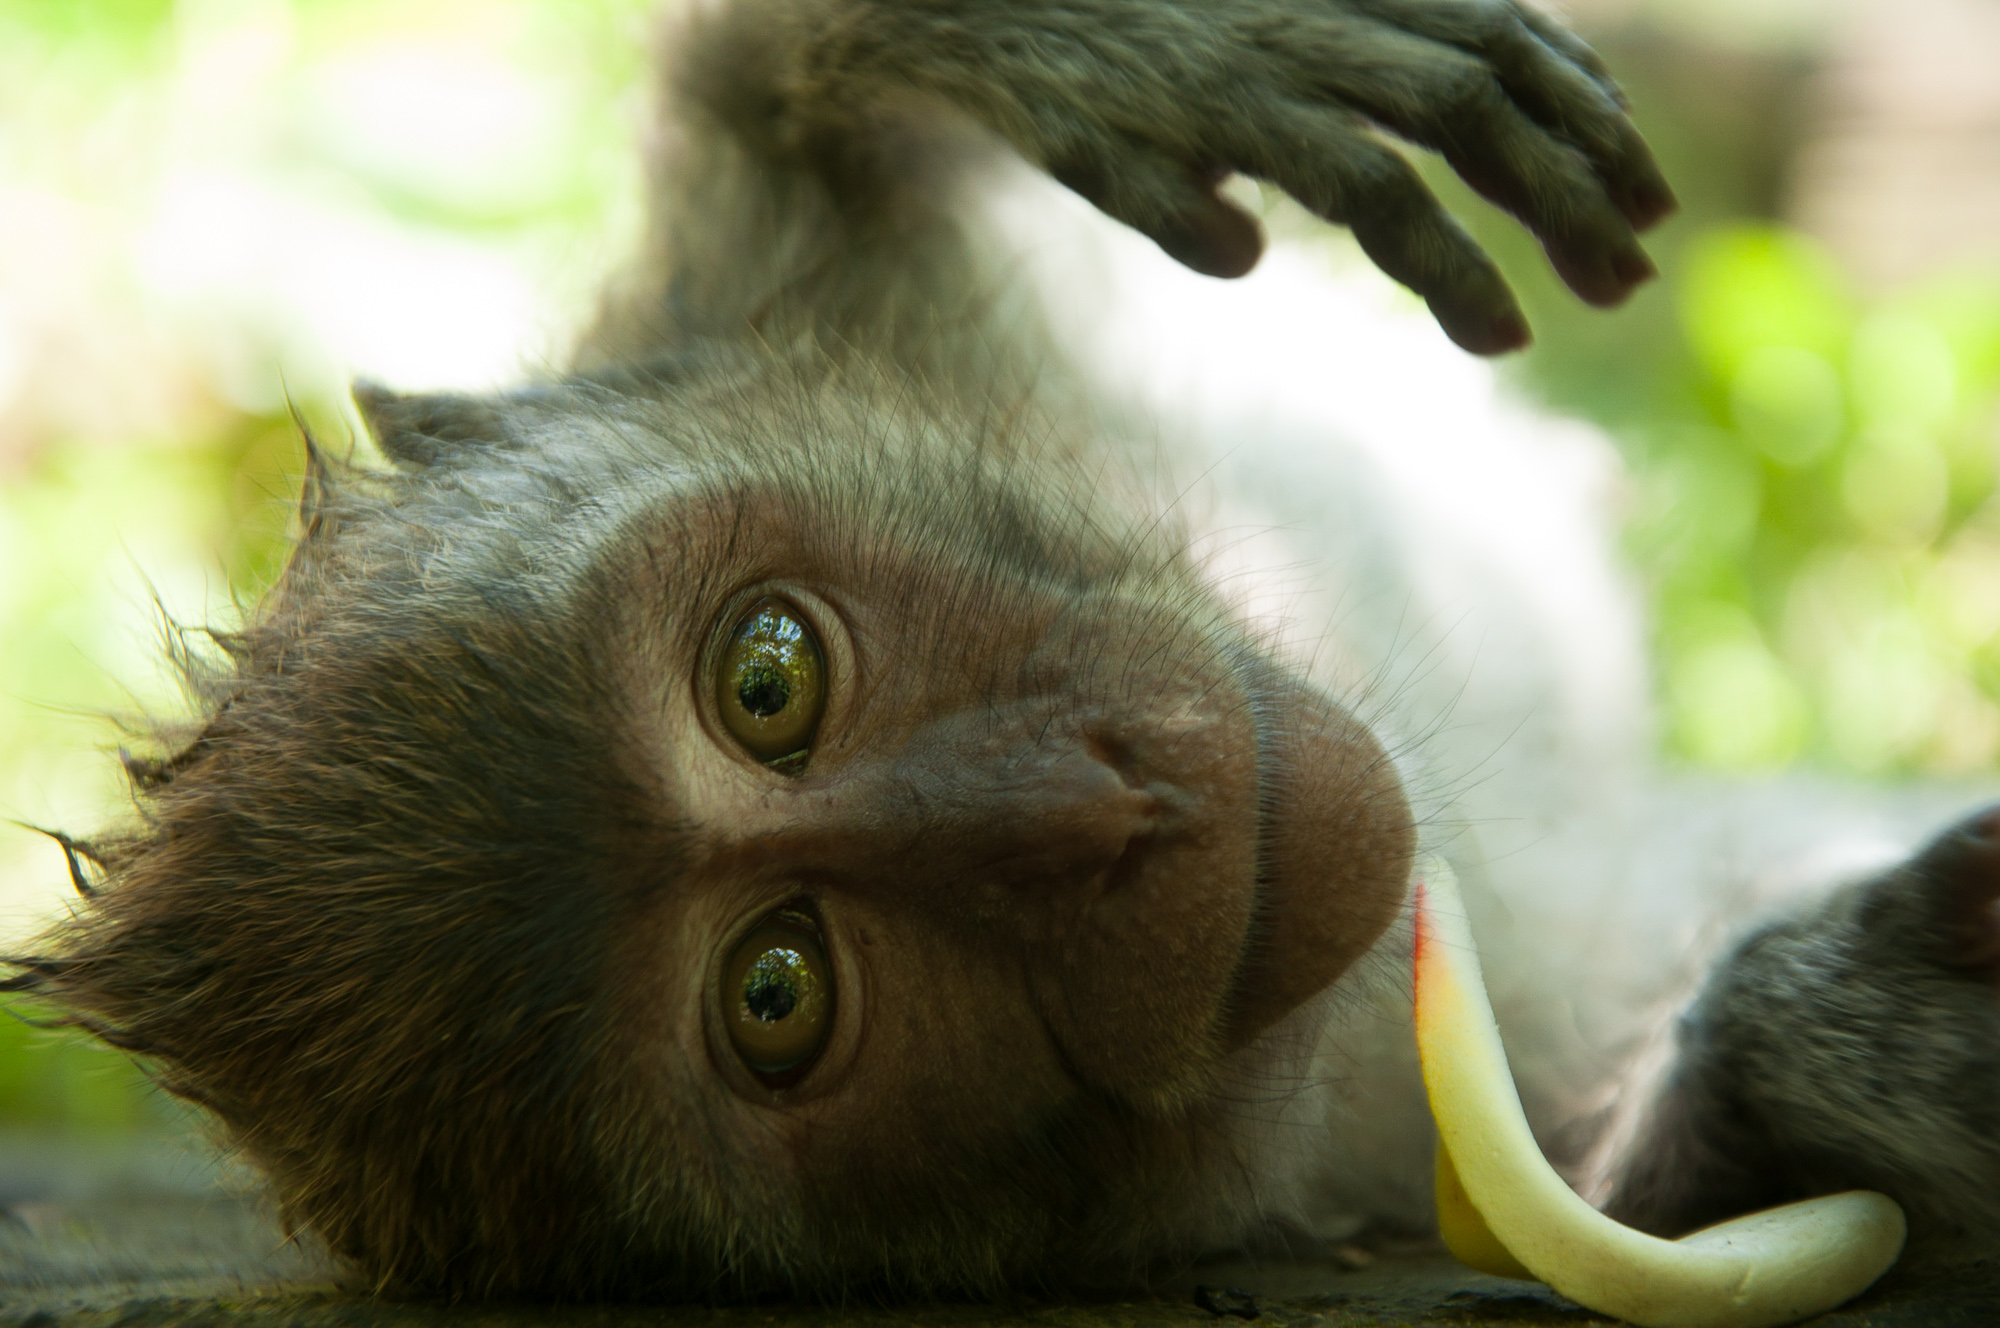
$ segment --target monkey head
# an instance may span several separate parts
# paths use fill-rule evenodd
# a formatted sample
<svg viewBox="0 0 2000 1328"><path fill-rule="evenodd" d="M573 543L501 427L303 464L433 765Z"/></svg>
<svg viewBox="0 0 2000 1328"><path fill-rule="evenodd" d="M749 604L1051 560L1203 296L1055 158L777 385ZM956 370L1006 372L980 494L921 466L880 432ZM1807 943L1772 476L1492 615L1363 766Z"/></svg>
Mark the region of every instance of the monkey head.
<svg viewBox="0 0 2000 1328"><path fill-rule="evenodd" d="M107 879L20 979L96 1033L147 1058L171 1089L208 1108L268 1174L290 1221L316 1230L376 1284L410 1289L575 1296L894 1286L944 1291L1066 1276L1157 1249L1152 1222L1223 1149L1224 1064L1352 963L1400 907L1412 844L1411 818L1390 762L1362 724L1284 668L1228 611L1154 508L1025 441L893 394L766 364L685 384L561 385L496 399L362 397L391 469L309 475L300 545L264 607L189 668L203 717L131 768L145 814L138 830L90 846Z"/></svg>

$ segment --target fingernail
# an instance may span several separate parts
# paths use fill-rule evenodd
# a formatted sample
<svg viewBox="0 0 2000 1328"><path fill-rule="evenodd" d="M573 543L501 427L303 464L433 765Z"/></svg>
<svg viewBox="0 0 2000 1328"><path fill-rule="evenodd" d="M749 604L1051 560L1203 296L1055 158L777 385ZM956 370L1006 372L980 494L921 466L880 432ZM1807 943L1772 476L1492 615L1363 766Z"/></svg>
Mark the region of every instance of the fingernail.
<svg viewBox="0 0 2000 1328"><path fill-rule="evenodd" d="M1611 307L1621 302L1630 293L1630 283L1621 280L1616 271L1617 258L1594 251L1577 252L1552 244L1545 244L1545 251L1553 267L1564 282L1580 299L1595 307Z"/></svg>
<svg viewBox="0 0 2000 1328"><path fill-rule="evenodd" d="M1180 224L1158 229L1153 238L1170 256L1196 272L1217 278L1238 278L1254 269L1264 250L1261 226L1252 218L1219 201L1203 215L1186 219Z"/></svg>
<svg viewBox="0 0 2000 1328"><path fill-rule="evenodd" d="M1641 181L1633 188L1630 202L1629 219L1636 229L1645 230L1657 224L1677 209L1678 201L1671 188L1660 180Z"/></svg>
<svg viewBox="0 0 2000 1328"><path fill-rule="evenodd" d="M1652 279L1657 275L1657 269L1649 257L1641 250L1635 248L1616 253L1611 257L1612 270L1620 282L1629 289Z"/></svg>
<svg viewBox="0 0 2000 1328"><path fill-rule="evenodd" d="M1524 316L1517 310L1497 318L1492 325L1492 336L1495 348L1491 353L1498 354L1524 349L1533 342L1532 331Z"/></svg>
<svg viewBox="0 0 2000 1328"><path fill-rule="evenodd" d="M1454 317L1433 303L1433 311L1449 338L1464 351L1481 356L1494 356L1522 349L1532 342L1532 333L1527 322L1518 310L1488 318L1472 318Z"/></svg>

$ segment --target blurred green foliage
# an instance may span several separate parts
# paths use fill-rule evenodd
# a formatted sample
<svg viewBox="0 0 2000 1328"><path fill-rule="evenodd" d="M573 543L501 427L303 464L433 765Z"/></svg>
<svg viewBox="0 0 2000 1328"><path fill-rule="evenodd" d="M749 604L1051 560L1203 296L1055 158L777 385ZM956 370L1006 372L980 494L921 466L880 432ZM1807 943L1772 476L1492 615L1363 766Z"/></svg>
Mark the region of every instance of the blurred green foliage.
<svg viewBox="0 0 2000 1328"><path fill-rule="evenodd" d="M79 1135L127 1134L166 1123L173 1118L157 1092L128 1057L76 1032L37 1028L22 1019L0 1014L0 1122L11 1128L42 1131L58 1130Z"/></svg>
<svg viewBox="0 0 2000 1328"><path fill-rule="evenodd" d="M1671 747L1694 761L1722 767L1773 766L1806 756L1823 765L1873 774L1989 769L2000 740L2000 504L1994 503L1997 406L2000 401L2000 284L1973 273L1955 273L1882 299L1857 300L1831 262L1805 239L1772 227L1724 227L1703 233L1688 248L1673 291L1687 354L1676 359L1667 408L1626 431L1638 490L1631 545L1651 588Z"/></svg>
<svg viewBox="0 0 2000 1328"><path fill-rule="evenodd" d="M1697 767L1765 771L1797 762L1868 776L1989 770L2000 753L2000 507L1995 491L1996 448L2000 446L2000 273L1944 272L1912 289L1863 298L1812 240L1775 224L1695 217L1671 226L1655 245L1664 279L1616 318L1581 309L1524 259L1519 241L1490 222L1480 230L1522 260L1512 264L1543 342L1513 370L1531 393L1600 422L1622 448L1631 474L1628 551L1648 593L1666 752Z"/></svg>
<svg viewBox="0 0 2000 1328"><path fill-rule="evenodd" d="M2000 758L2000 501L1995 492L1996 449L2000 449L2000 270L1941 271L1912 289L1863 293L1812 239L1760 217L1779 195L1770 121L1795 109L1804 91L1780 68L1761 90L1726 64L1683 59L1679 80L1663 75L1657 51L1634 48L1619 65L1637 115L1682 199L1682 212L1646 239L1662 277L1613 315L1585 308L1558 285L1528 236L1439 169L1427 176L1501 260L1537 330L1537 346L1506 369L1529 395L1600 424L1620 447L1630 472L1627 551L1648 596L1663 747L1672 760L1707 769L1764 772L1800 762L1833 773L1880 777L1989 771Z"/></svg>

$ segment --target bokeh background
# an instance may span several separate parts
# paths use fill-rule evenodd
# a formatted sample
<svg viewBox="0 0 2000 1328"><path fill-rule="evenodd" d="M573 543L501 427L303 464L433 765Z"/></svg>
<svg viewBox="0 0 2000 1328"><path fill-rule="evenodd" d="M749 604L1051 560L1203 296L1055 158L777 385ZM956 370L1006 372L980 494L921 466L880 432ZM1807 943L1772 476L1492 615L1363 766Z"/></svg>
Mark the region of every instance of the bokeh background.
<svg viewBox="0 0 2000 1328"><path fill-rule="evenodd" d="M112 760L121 722L177 704L160 649L161 610L189 621L223 618L267 583L279 562L302 459L293 409L338 444L351 436L344 384L357 371L399 386L496 386L557 357L592 288L636 232L647 0L0 0L0 818L87 828L122 806ZM1581 310L1547 275L1530 241L1439 172L1435 180L1516 279L1540 339L1502 369L1523 394L1603 427L1629 464L1628 551L1650 599L1663 756L1683 766L1754 774L1801 766L1872 780L1993 771L2000 752L2000 0L1573 0L1569 13L1618 71L1685 204L1650 241L1664 277L1613 317ZM100 1152L177 1125L172 1112L119 1057L0 1013L0 1130ZM0 824L0 940L19 938L61 906L68 885L60 851L25 827Z"/></svg>

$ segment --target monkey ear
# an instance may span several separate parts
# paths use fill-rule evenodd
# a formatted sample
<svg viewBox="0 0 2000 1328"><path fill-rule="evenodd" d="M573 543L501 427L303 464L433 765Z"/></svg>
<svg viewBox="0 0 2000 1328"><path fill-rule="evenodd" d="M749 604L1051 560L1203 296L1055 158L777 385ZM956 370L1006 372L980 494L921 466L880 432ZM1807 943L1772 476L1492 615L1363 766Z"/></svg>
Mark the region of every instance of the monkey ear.
<svg viewBox="0 0 2000 1328"><path fill-rule="evenodd" d="M350 391L373 440L390 459L409 468L427 468L463 450L508 443L513 437L502 408L493 399L469 395L444 393L402 395L367 380L357 380Z"/></svg>

